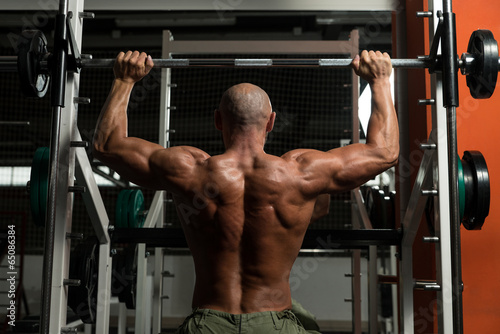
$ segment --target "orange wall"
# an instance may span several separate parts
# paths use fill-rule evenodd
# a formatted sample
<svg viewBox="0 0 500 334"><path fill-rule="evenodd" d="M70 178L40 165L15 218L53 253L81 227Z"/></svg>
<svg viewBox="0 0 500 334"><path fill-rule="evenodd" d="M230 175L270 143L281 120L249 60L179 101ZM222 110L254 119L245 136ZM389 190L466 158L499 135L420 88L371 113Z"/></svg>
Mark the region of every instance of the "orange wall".
<svg viewBox="0 0 500 334"><path fill-rule="evenodd" d="M491 196L490 213L481 231L468 231L462 228L462 256L463 278L465 288L463 296L464 310L464 333L468 334L479 333L486 334L500 333L500 189L499 185L500 173L500 86L489 100L474 100L470 95L464 77L459 74L460 94L460 106L457 112L458 146L460 157L465 150L478 150L482 152L487 162L490 176ZM500 41L500 1L476 0L474 1L453 1L453 9L457 17L457 31L458 51L460 55L466 51L469 38L472 32L477 29L488 29L492 31L496 39Z"/></svg>

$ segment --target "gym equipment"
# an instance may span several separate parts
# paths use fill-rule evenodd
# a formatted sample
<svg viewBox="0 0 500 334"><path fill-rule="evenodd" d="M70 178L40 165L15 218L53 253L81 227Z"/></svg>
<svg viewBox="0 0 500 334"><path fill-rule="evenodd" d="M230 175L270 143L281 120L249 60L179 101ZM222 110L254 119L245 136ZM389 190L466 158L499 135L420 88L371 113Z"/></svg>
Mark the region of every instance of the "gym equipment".
<svg viewBox="0 0 500 334"><path fill-rule="evenodd" d="M467 53L462 55L462 63L465 65L461 68L462 74L466 75L466 81L472 96L477 99L485 99L491 97L494 91L496 84L498 72L498 45L490 30L477 30L471 35L468 46Z"/></svg>
<svg viewBox="0 0 500 334"><path fill-rule="evenodd" d="M491 96L495 88L498 73L500 66L497 43L490 30L479 30L472 33L467 51L458 62L458 67L467 78L467 82L471 93L474 98L487 98ZM43 97L47 90L49 79L49 69L52 65L52 55L46 51L46 39L41 31L27 31L23 36L18 45L18 57L0 57L0 71L11 71L13 62L17 61L22 90L28 97ZM352 61L351 59L154 59L155 67L160 68L215 67L329 67L345 68L349 67ZM431 56L420 59L391 59L393 68L428 68L430 72L436 71L442 61L439 56ZM70 70L78 71L82 68L112 68L115 60L111 59L105 59L77 58L73 55L68 55Z"/></svg>
<svg viewBox="0 0 500 334"><path fill-rule="evenodd" d="M465 228L469 230L479 230L482 228L485 218L489 215L490 195L490 187L489 176L486 162L482 154L477 151L465 151L462 160L465 195L464 215L462 219L462 223Z"/></svg>
<svg viewBox="0 0 500 334"><path fill-rule="evenodd" d="M117 296L120 302L124 302L128 309L135 309L137 290L137 244L131 244L124 248L123 251L118 253L113 256L113 269L111 287L111 292L113 296Z"/></svg>
<svg viewBox="0 0 500 334"><path fill-rule="evenodd" d="M70 285L68 288L68 304L71 308L80 318L85 323L95 323L96 318L97 302L98 265L99 259L99 243L97 237L89 237L82 243L76 246L71 255L70 261L69 276L72 280L80 280L79 284Z"/></svg>
<svg viewBox="0 0 500 334"><path fill-rule="evenodd" d="M33 220L36 226L42 227L45 226L47 207L48 179L49 169L49 148L45 147L41 147L36 150L32 161L32 165L30 177L27 187L30 198L30 203ZM116 223L117 227L122 227L141 228L144 224L148 210L145 209L144 197L142 191L138 189L129 189L121 191L117 199L116 212Z"/></svg>
<svg viewBox="0 0 500 334"><path fill-rule="evenodd" d="M46 38L42 32L37 30L24 30L18 41L17 47L18 51L17 68L18 69L22 92L26 97L37 98L43 97L46 93L49 87L50 79L48 72L42 70L41 65L42 60L48 55Z"/></svg>
<svg viewBox="0 0 500 334"><path fill-rule="evenodd" d="M141 228L144 224L147 212L145 211L144 198L142 191L138 189L131 190L131 189L121 191L117 199L116 206L116 226L120 228L125 228L129 227L134 228Z"/></svg>
<svg viewBox="0 0 500 334"><path fill-rule="evenodd" d="M459 210L462 225L468 230L481 230L485 220L489 213L490 195L490 188L489 175L485 159L480 151L465 151L461 160L457 153L458 167ZM433 198L429 197L426 204L426 216L428 223L429 231L432 236L435 236L435 231L433 215L434 205Z"/></svg>
<svg viewBox="0 0 500 334"><path fill-rule="evenodd" d="M33 220L36 226L42 227L45 226L47 200L48 184L49 154L49 149L46 147L41 147L36 150L32 163L30 179L28 186L30 197L30 203Z"/></svg>

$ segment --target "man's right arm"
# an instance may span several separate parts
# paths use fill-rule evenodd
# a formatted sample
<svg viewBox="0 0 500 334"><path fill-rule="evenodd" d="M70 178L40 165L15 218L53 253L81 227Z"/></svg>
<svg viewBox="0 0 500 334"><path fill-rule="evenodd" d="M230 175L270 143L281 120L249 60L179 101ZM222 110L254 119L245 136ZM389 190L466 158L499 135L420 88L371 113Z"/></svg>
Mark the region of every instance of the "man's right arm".
<svg viewBox="0 0 500 334"><path fill-rule="evenodd" d="M372 94L372 111L368 126L366 144L354 144L324 152L313 150L296 150L286 153L283 158L296 165L304 183L302 187L304 192L313 196L323 193L333 193L345 191L356 188L397 163L399 152L399 134L398 123L391 95L389 78L392 70L389 55L378 52L363 51L360 58L356 57L352 64L354 71L369 83Z"/></svg>

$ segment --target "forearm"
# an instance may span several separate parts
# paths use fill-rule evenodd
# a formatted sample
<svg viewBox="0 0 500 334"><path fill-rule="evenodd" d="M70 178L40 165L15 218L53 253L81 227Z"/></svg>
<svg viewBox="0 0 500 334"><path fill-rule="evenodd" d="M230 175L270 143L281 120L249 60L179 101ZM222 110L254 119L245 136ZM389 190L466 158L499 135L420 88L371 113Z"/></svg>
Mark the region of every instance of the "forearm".
<svg viewBox="0 0 500 334"><path fill-rule="evenodd" d="M367 144L373 147L386 159L396 161L399 154L399 131L397 117L391 95L390 82L388 78L383 79L369 84L372 92L372 110L370 119L368 124L367 137Z"/></svg>
<svg viewBox="0 0 500 334"><path fill-rule="evenodd" d="M127 108L131 91L134 85L133 83L115 79L109 94L99 116L94 135L93 145L94 153L98 154L110 151L112 145L127 137Z"/></svg>

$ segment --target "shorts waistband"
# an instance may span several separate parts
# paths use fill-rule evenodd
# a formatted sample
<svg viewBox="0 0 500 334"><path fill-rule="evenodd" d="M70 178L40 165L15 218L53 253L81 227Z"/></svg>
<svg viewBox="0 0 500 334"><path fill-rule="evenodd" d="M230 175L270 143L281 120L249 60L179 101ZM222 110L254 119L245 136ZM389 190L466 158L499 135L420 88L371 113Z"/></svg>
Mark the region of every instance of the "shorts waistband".
<svg viewBox="0 0 500 334"><path fill-rule="evenodd" d="M295 319L295 315L293 314L291 310L275 311L267 311L251 313L237 314L226 313L226 312L210 309L194 308L192 314L195 315L213 315L230 320L236 318L248 320L255 318L261 317L265 317L269 316L274 315L278 317L278 319L286 318Z"/></svg>
<svg viewBox="0 0 500 334"><path fill-rule="evenodd" d="M210 316L214 316L220 319L225 319L229 323L236 325L239 325L249 323L256 321L261 322L267 322L272 323L276 329L281 329L282 323L282 319L288 319L300 325L300 322L291 310L275 311L268 311L251 313L241 314L232 314L217 310L194 308L190 317L194 319L198 327L202 326L206 318Z"/></svg>

